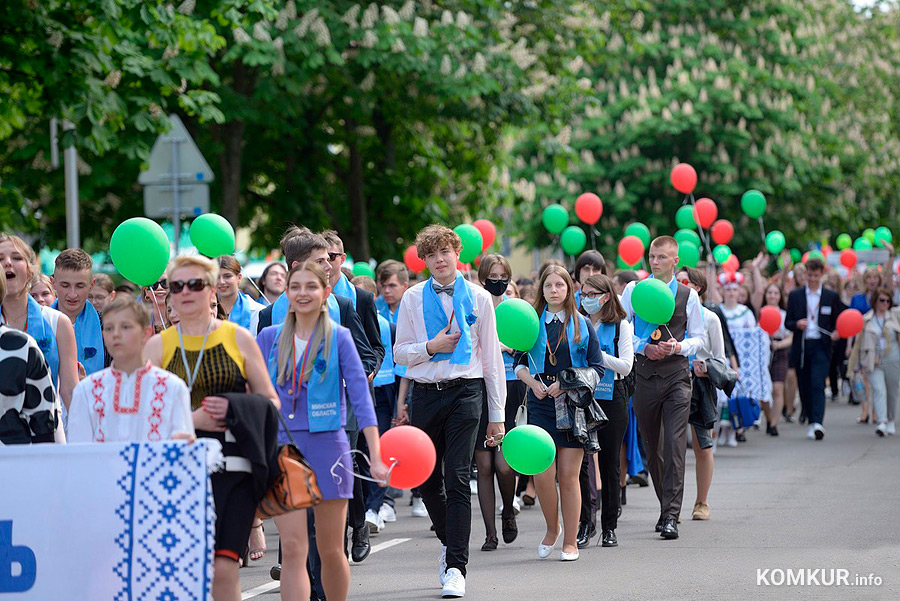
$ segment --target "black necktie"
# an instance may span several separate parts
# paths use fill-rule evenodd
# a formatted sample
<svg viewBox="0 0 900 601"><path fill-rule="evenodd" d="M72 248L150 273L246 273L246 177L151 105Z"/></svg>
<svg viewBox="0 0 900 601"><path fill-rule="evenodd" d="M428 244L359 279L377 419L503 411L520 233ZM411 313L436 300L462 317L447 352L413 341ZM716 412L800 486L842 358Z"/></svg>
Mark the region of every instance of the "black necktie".
<svg viewBox="0 0 900 601"><path fill-rule="evenodd" d="M453 297L455 282L447 286L443 286L437 283L432 284L434 291L439 294L443 293L449 296Z"/></svg>

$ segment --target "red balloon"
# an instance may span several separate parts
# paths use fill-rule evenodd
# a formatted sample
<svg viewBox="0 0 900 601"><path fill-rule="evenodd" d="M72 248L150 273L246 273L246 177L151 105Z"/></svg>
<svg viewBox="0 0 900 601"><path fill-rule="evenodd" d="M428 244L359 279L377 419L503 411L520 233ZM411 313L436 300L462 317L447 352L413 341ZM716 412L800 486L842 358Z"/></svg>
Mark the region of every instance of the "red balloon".
<svg viewBox="0 0 900 601"><path fill-rule="evenodd" d="M864 324L863 316L857 309L845 309L838 317L836 321L836 330L842 338L849 338L855 336L862 331Z"/></svg>
<svg viewBox="0 0 900 601"><path fill-rule="evenodd" d="M804 263L806 263L809 257L810 251L805 251L807 252L804 252L801 258L801 262Z"/></svg>
<svg viewBox="0 0 900 601"><path fill-rule="evenodd" d="M470 270L469 266L465 264L458 260L457 263L457 269L464 273L466 273Z"/></svg>
<svg viewBox="0 0 900 601"><path fill-rule="evenodd" d="M732 240L734 233L734 228L731 222L725 219L718 219L713 225L711 231L712 237L716 244L727 244Z"/></svg>
<svg viewBox="0 0 900 601"><path fill-rule="evenodd" d="M821 250L822 254L827 257L833 250L831 246L829 245L824 245Z"/></svg>
<svg viewBox="0 0 900 601"><path fill-rule="evenodd" d="M761 309L758 322L760 327L770 335L774 335L779 329L781 327L782 319L781 313L777 307L772 305L767 305Z"/></svg>
<svg viewBox="0 0 900 601"><path fill-rule="evenodd" d="M691 194L695 189L697 182L697 174L694 168L690 165L686 163L679 163L672 168L670 176L670 180L673 187L678 191L685 194Z"/></svg>
<svg viewBox="0 0 900 601"><path fill-rule="evenodd" d="M703 228L710 228L716 220L717 216L717 206L715 202L708 198L702 198L696 201L693 212L695 222Z"/></svg>
<svg viewBox="0 0 900 601"><path fill-rule="evenodd" d="M416 487L425 482L434 470L436 461L436 453L434 445L429 436L422 430L413 426L404 425L389 429L380 438L382 460L387 467L392 468L389 484L396 488L407 489Z"/></svg>
<svg viewBox="0 0 900 601"><path fill-rule="evenodd" d="M482 251L483 251L490 247L495 240L496 236L496 228L493 223L485 219L478 219L471 224L482 234Z"/></svg>
<svg viewBox="0 0 900 601"><path fill-rule="evenodd" d="M735 273L740 267L740 262L736 255L732 254L722 265L724 270L729 273Z"/></svg>
<svg viewBox="0 0 900 601"><path fill-rule="evenodd" d="M575 205L575 210L576 214L580 220L587 224L593 225L597 223L602 215L603 207L601 199L596 195L592 193L584 193L577 198Z"/></svg>
<svg viewBox="0 0 900 601"><path fill-rule="evenodd" d="M636 272L637 275L640 280L643 280L648 278L650 274L645 270L641 269Z"/></svg>
<svg viewBox="0 0 900 601"><path fill-rule="evenodd" d="M635 236L630 235L625 237L619 242L618 249L618 254L627 265L636 265L643 258L644 250L644 246L642 240Z"/></svg>
<svg viewBox="0 0 900 601"><path fill-rule="evenodd" d="M415 245L408 247L404 253L404 262L407 268L414 273L418 274L426 269L426 265L425 261L419 258L417 254L417 250Z"/></svg>
<svg viewBox="0 0 900 601"><path fill-rule="evenodd" d="M846 249L841 251L840 260L841 264L848 269L853 269L856 265L858 260L856 252L852 249Z"/></svg>

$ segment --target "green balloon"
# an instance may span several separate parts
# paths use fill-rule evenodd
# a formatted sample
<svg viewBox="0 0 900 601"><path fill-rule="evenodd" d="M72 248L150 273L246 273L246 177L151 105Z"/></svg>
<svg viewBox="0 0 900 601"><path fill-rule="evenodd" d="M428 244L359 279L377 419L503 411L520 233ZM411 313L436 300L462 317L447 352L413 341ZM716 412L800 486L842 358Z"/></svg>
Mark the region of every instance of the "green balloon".
<svg viewBox="0 0 900 601"><path fill-rule="evenodd" d="M353 276L367 276L375 280L375 272L368 263L362 262L356 262L353 266Z"/></svg>
<svg viewBox="0 0 900 601"><path fill-rule="evenodd" d="M649 248L651 240L650 230L646 225L640 222L634 222L625 228L624 236L633 235L640 239L643 243L645 249Z"/></svg>
<svg viewBox="0 0 900 601"><path fill-rule="evenodd" d="M223 217L217 214L207 213L196 218L191 225L190 232L190 240L200 253L210 258L232 254L235 249L235 233L231 224Z"/></svg>
<svg viewBox="0 0 900 601"><path fill-rule="evenodd" d="M543 210L542 219L543 224L548 231L553 234L559 234L568 226L569 220L568 211L561 204L551 204Z"/></svg>
<svg viewBox="0 0 900 601"><path fill-rule="evenodd" d="M700 253L699 246L690 241L679 242L678 254L679 258L678 267L696 267L700 259Z"/></svg>
<svg viewBox="0 0 900 601"><path fill-rule="evenodd" d="M701 244L701 240L697 232L691 229L679 229L674 236L675 240L680 244L686 242L690 242L699 248Z"/></svg>
<svg viewBox="0 0 900 601"><path fill-rule="evenodd" d="M807 256L807 260L812 258L816 258L824 262L826 257L824 255L819 249L815 249L808 252Z"/></svg>
<svg viewBox="0 0 900 601"><path fill-rule="evenodd" d="M528 351L536 344L539 333L539 318L533 306L523 299L512 298L501 302L495 310L497 332L501 343L517 351Z"/></svg>
<svg viewBox="0 0 900 601"><path fill-rule="evenodd" d="M462 248L459 259L463 263L468 264L472 263L482 250L483 239L479 230L472 225L468 224L462 224L453 229L461 238Z"/></svg>
<svg viewBox="0 0 900 601"><path fill-rule="evenodd" d="M586 236L583 230L578 226L568 226L563 232L561 236L561 246L565 253L573 256L578 254L586 247Z"/></svg>
<svg viewBox="0 0 900 601"><path fill-rule="evenodd" d="M691 205L683 205L677 210L675 219L677 227L681 229L694 229L697 225L696 221L694 220L693 209Z"/></svg>
<svg viewBox="0 0 900 601"><path fill-rule="evenodd" d="M763 194L758 190L752 189L745 192L741 199L741 208L746 215L754 219L758 218L764 215L766 208L766 200Z"/></svg>
<svg viewBox="0 0 900 601"><path fill-rule="evenodd" d="M765 241L767 250L771 253L777 255L785 248L786 242L784 234L778 230L773 230L767 234Z"/></svg>
<svg viewBox="0 0 900 601"><path fill-rule="evenodd" d="M668 286L658 279L649 278L639 282L632 291L632 306L635 314L648 323L657 324L664 324L669 322L674 312L675 306L674 296Z"/></svg>
<svg viewBox="0 0 900 601"><path fill-rule="evenodd" d="M504 436L501 447L504 458L512 469L524 475L536 475L542 473L553 464L556 454L555 444L550 434L538 426L529 424L515 427Z"/></svg>
<svg viewBox="0 0 900 601"><path fill-rule="evenodd" d="M713 257L718 264L724 264L730 257L732 253L730 248L726 245L718 245L713 248Z"/></svg>
<svg viewBox="0 0 900 601"><path fill-rule="evenodd" d="M149 286L157 282L166 270L170 254L170 245L165 233L157 223L149 219L138 217L126 220L116 228L110 241L110 256L115 267L124 278L142 286Z"/></svg>
<svg viewBox="0 0 900 601"><path fill-rule="evenodd" d="M856 250L871 250L873 247L871 241L864 237L858 237L854 242L852 247Z"/></svg>
<svg viewBox="0 0 900 601"><path fill-rule="evenodd" d="M875 230L872 228L866 228L863 232L862 237L866 239L871 243L875 243Z"/></svg>
<svg viewBox="0 0 900 601"><path fill-rule="evenodd" d="M795 248L791 248L793 249L790 249L790 256L793 263L796 263L800 261L802 257L802 254L799 249Z"/></svg>
<svg viewBox="0 0 900 601"><path fill-rule="evenodd" d="M881 247L887 246L885 243L892 243L892 233L890 229L884 226L881 226L875 229L875 242L876 246Z"/></svg>
<svg viewBox="0 0 900 601"><path fill-rule="evenodd" d="M853 242L851 236L846 233L841 233L836 239L836 245L839 250L843 250L851 247Z"/></svg>

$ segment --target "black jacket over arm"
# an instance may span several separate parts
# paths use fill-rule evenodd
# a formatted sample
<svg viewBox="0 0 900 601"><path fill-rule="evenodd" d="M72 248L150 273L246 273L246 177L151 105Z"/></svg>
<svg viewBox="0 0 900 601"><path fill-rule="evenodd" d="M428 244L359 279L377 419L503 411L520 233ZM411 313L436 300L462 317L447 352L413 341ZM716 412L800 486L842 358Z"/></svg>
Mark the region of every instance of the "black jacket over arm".
<svg viewBox="0 0 900 601"><path fill-rule="evenodd" d="M807 312L806 287L794 289L789 293L785 321L785 327L794 333L791 349L791 360L793 365L800 366L802 350L804 339L804 331L797 329L797 321L808 318ZM838 295L833 291L822 287L820 305L816 323L821 329L830 333L835 330L837 317L845 308ZM825 349L830 358L832 351L832 345L828 344ZM821 332L822 338L827 338L828 334Z"/></svg>

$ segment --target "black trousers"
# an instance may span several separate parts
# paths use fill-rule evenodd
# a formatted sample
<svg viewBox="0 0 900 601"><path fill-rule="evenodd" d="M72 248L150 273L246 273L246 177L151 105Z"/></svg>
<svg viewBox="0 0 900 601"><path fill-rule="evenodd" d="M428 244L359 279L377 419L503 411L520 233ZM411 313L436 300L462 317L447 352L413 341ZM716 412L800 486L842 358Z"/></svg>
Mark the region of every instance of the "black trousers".
<svg viewBox="0 0 900 601"><path fill-rule="evenodd" d="M809 424L822 424L824 420L825 408L825 380L829 370L831 358L830 354L832 342L829 337L803 341L804 349L801 368L797 369L798 386L803 412L807 416Z"/></svg>
<svg viewBox="0 0 900 601"><path fill-rule="evenodd" d="M837 401L839 397L841 380L846 378L846 364L844 363L847 344L847 339L842 338L832 344L832 355L829 368L829 374L828 374L833 400Z"/></svg>
<svg viewBox="0 0 900 601"><path fill-rule="evenodd" d="M589 522L595 524L595 518L598 505L598 495L596 478L593 467L596 456L585 453L583 457L581 468L579 474L579 483L581 494L581 503L580 522L585 523Z"/></svg>
<svg viewBox="0 0 900 601"><path fill-rule="evenodd" d="M410 424L423 430L434 442L437 460L434 472L419 488L425 505L438 537L447 548L447 568L458 568L465 576L471 527L471 502L469 476L481 413L483 379L472 379L461 385L441 391L418 385L414 387L410 407Z"/></svg>
<svg viewBox="0 0 900 601"><path fill-rule="evenodd" d="M612 400L597 401L610 421L606 426L598 431L598 441L601 448L594 458L598 463L602 487L600 492L601 506L601 530L615 530L617 526L618 510L620 506L620 462L621 450L628 421L628 412L625 398L619 393L618 386Z"/></svg>

